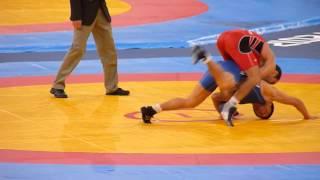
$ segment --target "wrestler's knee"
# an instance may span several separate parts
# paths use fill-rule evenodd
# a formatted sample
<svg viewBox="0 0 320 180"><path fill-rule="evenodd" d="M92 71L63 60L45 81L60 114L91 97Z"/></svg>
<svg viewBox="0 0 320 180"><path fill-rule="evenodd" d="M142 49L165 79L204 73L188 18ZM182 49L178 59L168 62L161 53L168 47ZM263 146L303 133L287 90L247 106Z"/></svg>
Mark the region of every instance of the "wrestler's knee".
<svg viewBox="0 0 320 180"><path fill-rule="evenodd" d="M228 72L224 72L220 87L220 90L223 91L228 91L233 89L234 87L235 89L236 84L235 80L232 74Z"/></svg>

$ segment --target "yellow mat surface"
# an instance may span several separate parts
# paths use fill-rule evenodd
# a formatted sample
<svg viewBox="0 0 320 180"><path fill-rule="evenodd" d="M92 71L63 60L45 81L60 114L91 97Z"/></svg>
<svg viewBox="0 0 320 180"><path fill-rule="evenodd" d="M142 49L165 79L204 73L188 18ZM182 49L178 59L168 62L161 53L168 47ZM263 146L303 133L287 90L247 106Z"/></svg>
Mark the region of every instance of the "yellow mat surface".
<svg viewBox="0 0 320 180"><path fill-rule="evenodd" d="M148 125L141 123L139 108L144 105L151 105L162 102L177 96L186 96L194 86L195 82L124 82L120 86L131 90L131 97L112 97L104 95L104 89L102 83L82 84L70 84L67 89L70 99L55 99L49 93L50 85L0 88L0 149L7 149L51 151L60 152L87 152L162 153L250 153L273 152L315 152L320 150L320 133L319 129L320 119L312 120L302 120L302 116L292 107L276 103L275 113L270 120L260 120L255 117L250 105L239 105L239 111L244 115L235 121L235 128L230 128L225 125L216 112L212 110L212 105L209 99L195 109L164 112L156 115L154 124ZM319 109L320 85L314 84L282 84L276 86L291 95L299 97L305 102L311 114L319 116Z"/></svg>

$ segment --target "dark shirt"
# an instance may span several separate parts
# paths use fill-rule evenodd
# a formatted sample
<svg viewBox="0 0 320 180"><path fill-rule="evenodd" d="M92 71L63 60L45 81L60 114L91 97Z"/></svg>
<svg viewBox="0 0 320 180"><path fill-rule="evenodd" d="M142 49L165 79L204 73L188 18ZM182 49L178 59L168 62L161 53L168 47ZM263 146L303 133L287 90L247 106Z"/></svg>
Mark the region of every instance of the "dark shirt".
<svg viewBox="0 0 320 180"><path fill-rule="evenodd" d="M91 25L95 19L97 15L98 10L101 9L106 19L110 24L111 20L111 17L108 10L105 0L70 0L71 13L70 20L73 21L80 20L82 21L82 25Z"/></svg>

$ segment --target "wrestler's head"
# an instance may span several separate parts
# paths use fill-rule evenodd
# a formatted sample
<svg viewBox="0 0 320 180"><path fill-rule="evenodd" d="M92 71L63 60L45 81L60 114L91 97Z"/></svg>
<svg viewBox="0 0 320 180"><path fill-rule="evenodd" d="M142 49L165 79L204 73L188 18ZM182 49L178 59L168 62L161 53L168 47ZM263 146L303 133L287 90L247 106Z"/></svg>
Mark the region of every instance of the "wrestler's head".
<svg viewBox="0 0 320 180"><path fill-rule="evenodd" d="M282 71L279 65L276 65L276 68L272 75L269 76L264 79L266 81L271 84L273 84L277 83L280 79L282 75Z"/></svg>
<svg viewBox="0 0 320 180"><path fill-rule="evenodd" d="M253 110L256 116L260 118L261 119L269 119L272 115L274 111L274 104L272 103L264 103L266 104L261 105L263 104L252 104L253 106Z"/></svg>

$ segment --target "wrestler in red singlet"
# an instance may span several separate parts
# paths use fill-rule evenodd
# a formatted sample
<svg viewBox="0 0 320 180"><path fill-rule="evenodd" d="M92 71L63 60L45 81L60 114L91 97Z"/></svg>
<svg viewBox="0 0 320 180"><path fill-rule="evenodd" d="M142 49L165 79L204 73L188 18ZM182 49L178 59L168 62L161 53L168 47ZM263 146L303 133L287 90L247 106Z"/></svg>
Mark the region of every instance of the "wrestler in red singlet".
<svg viewBox="0 0 320 180"><path fill-rule="evenodd" d="M233 60L240 68L240 69L244 71L255 65L259 65L260 57L263 45L265 42L264 38L254 32L246 30L236 30L226 31L222 33L219 37L217 42L217 46L221 54L225 60Z"/></svg>

